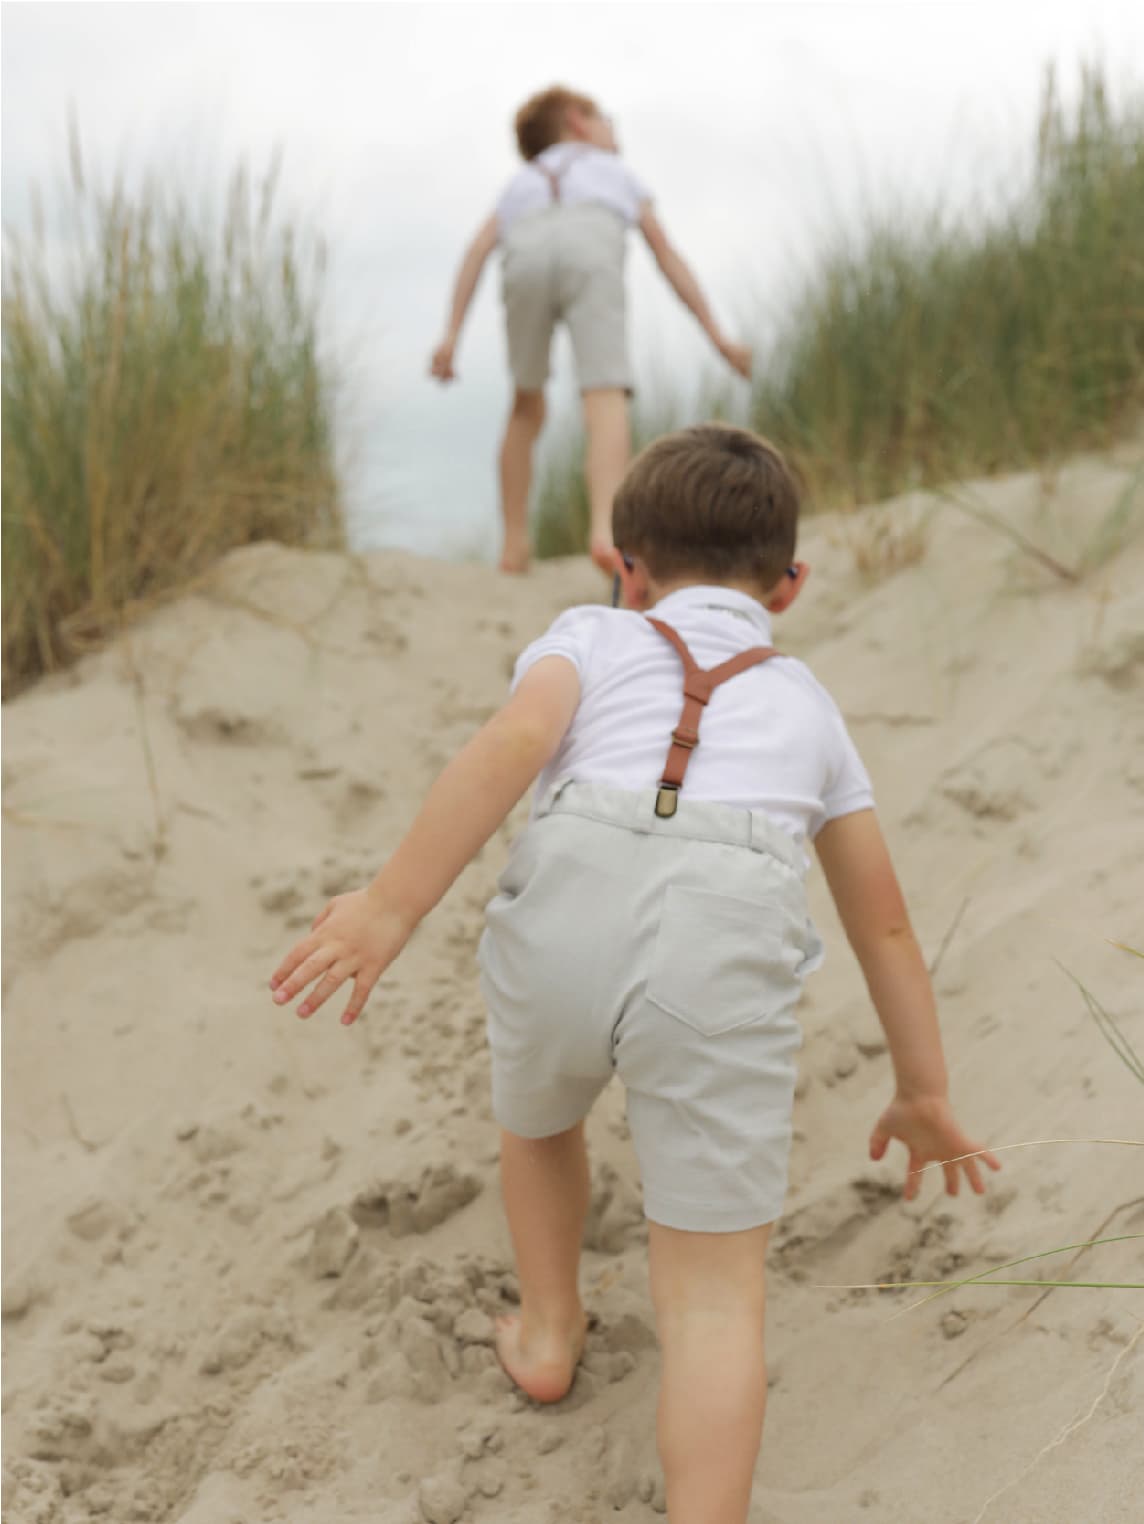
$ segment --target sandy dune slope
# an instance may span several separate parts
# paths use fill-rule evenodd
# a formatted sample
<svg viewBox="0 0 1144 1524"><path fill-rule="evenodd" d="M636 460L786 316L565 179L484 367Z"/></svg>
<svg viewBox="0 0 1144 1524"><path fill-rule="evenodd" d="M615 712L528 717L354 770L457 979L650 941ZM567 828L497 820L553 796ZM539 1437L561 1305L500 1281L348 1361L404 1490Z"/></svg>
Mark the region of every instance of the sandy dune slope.
<svg viewBox="0 0 1144 1524"><path fill-rule="evenodd" d="M367 1524L576 1524L649 1521L664 1508L652 1444L656 1372L637 1179L618 1090L608 1091L589 1127L596 1187L583 1275L594 1323L584 1367L568 1400L544 1411L513 1395L490 1350L491 1318L515 1293L498 1197L474 950L486 901L517 817L463 877L351 1032L325 1016L305 1025L271 1006L264 981L292 937L331 893L359 883L393 843L435 770L500 700L514 654L563 607L602 595L586 563L549 563L521 582L396 554L308 555L265 544L228 557L203 591L173 604L109 649L10 704L5 724L5 1512L8 1524ZM923 945L934 959L955 1090L967 1126L992 1140L1143 1137L1144 1093L1105 1043L1058 962L1085 980L1144 1050L1144 966L1104 940L1144 941L1144 541L1070 584L965 509L985 507L1069 565L1090 548L1130 482L1129 462L1079 461L1051 485L1029 475L966 488L959 505L922 497L896 505L893 526L925 520L921 562L871 581L856 570L853 540L874 541L878 516L810 521L803 542L816 576L778 636L835 691L867 760ZM1126 1147L1049 1145L1010 1152L987 1203L926 1193L909 1208L897 1198L901 1161L870 1166L864 1139L888 1091L888 1063L859 978L816 875L812 900L831 955L808 993L790 1207L773 1245L769 1339L772 1397L752 1519L772 1524L1126 1524L1141 1517L1144 1292L967 1288L906 1314L910 1296L829 1289L843 1283L970 1274L1042 1249L1144 1231L1144 1154ZM1143 1281L1140 1239L1031 1264L1014 1273L1084 1280Z"/></svg>

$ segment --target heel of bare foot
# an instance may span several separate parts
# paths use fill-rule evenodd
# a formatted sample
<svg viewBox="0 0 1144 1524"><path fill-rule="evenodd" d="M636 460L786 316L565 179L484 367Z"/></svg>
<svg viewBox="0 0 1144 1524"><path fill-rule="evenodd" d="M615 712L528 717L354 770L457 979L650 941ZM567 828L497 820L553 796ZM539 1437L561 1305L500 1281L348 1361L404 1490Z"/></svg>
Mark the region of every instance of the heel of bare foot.
<svg viewBox="0 0 1144 1524"><path fill-rule="evenodd" d="M584 1347L587 1319L581 1314L577 1323L568 1331L525 1340L522 1333L522 1321L519 1315L502 1316L496 1320L495 1344L498 1357L505 1372L519 1388L540 1403L559 1402L569 1391Z"/></svg>
<svg viewBox="0 0 1144 1524"><path fill-rule="evenodd" d="M590 543L589 551L591 558L601 571L610 577L615 571L615 551L611 541L597 538L593 538Z"/></svg>
<svg viewBox="0 0 1144 1524"><path fill-rule="evenodd" d="M527 549L520 551L510 551L506 549L502 554L499 564L499 569L502 573L518 575L527 573L530 568L530 555Z"/></svg>

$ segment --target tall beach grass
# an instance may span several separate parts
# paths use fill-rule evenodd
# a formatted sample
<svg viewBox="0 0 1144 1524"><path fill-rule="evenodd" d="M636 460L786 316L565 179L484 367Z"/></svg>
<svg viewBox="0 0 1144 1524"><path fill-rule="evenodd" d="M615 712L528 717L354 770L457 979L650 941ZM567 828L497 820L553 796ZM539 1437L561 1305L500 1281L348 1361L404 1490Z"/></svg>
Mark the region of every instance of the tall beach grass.
<svg viewBox="0 0 1144 1524"><path fill-rule="evenodd" d="M912 488L1053 461L1079 449L1103 446L1138 426L1144 411L1144 96L1137 90L1113 100L1099 68L1083 70L1075 103L1066 106L1050 71L1043 87L1032 176L995 200L993 211L954 213L942 205L868 215L861 229L837 232L803 281L783 301L759 360L749 411L750 425L776 442L801 471L810 507L846 507L875 502ZM568 531L553 528L564 506L573 525L582 485L572 442L553 457L538 494L535 539L541 556L568 549ZM654 420L663 430L697 420L699 414L661 395Z"/></svg>
<svg viewBox="0 0 1144 1524"><path fill-rule="evenodd" d="M4 235L2 400L3 674L9 692L84 650L135 608L189 582L229 548L265 537L296 544L341 544L342 517L333 450L333 383L319 344L324 256L320 246L275 212L276 162L258 183L241 166L230 179L224 207L215 211L152 175L134 193L118 182L106 190L91 180L73 134L70 178L48 225L42 211L30 236Z"/></svg>
<svg viewBox="0 0 1144 1524"><path fill-rule="evenodd" d="M770 365L752 396L752 424L780 443L803 472L814 500L843 506L875 501L909 488L1056 459L1079 448L1104 445L1138 423L1144 403L1144 103L1138 94L1114 106L1099 70L1084 70L1076 105L1065 108L1050 72L1043 91L1032 181L999 213L977 220L931 208L912 223L902 216L872 218L866 230L829 248L781 321Z"/></svg>

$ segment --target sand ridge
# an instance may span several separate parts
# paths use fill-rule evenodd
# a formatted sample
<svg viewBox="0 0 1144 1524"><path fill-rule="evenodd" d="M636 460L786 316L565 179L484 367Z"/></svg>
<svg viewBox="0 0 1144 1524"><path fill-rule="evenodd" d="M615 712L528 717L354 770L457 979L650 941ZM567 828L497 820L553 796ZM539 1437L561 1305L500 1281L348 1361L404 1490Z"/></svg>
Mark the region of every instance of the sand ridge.
<svg viewBox="0 0 1144 1524"><path fill-rule="evenodd" d="M272 1007L264 983L282 951L330 895L361 882L390 849L437 769L502 698L514 655L565 606L601 597L601 579L585 562L546 563L525 580L378 551L355 558L258 545L228 557L204 586L5 710L5 1518L15 1524L365 1524L576 1524L647 1521L664 1512L652 1432L657 1369L637 1177L617 1086L607 1091L588 1129L595 1186L583 1274L592 1323L584 1365L567 1400L543 1410L514 1393L492 1355L493 1318L517 1297L500 1205L474 953L484 906L523 807L465 874L348 1032L327 1012L304 1024ZM835 692L873 775L884 822L936 980L956 1096L966 1127L996 1143L1043 1137L1139 1137L1142 1100L1054 960L1076 972L1139 1038L1140 965L1102 940L1142 941L1139 823L1144 799L1144 549L1139 540L1072 585L956 506L920 495L887 511L927 521L922 561L877 580L858 575L851 541L867 518L810 519L801 546L815 576L775 635ZM791 1196L771 1252L770 1408L752 1518L755 1524L1129 1524L1143 1480L1133 1416L1144 1394L1139 1292L964 1290L897 1318L905 1300L822 1286L968 1273L1058 1244L1144 1231L1140 1155L1131 1149L1057 1146L1010 1152L986 1203L940 1196L935 1181L908 1207L898 1199L901 1160L870 1166L864 1141L889 1088L884 1045L817 874L811 900L830 953L806 998ZM1130 483L1135 460L1081 460L1048 487L1033 475L968 486L970 498L1073 565ZM1139 1242L1044 1262L1061 1279L1141 1280ZM1037 1461L1036 1456L1095 1403L1090 1419Z"/></svg>

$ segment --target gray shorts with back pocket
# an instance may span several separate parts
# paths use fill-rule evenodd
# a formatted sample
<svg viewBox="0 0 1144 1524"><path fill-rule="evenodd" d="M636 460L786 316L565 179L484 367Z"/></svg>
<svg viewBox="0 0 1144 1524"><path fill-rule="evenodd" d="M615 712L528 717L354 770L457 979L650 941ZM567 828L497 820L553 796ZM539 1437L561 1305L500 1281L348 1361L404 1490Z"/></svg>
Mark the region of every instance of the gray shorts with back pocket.
<svg viewBox="0 0 1144 1524"><path fill-rule="evenodd" d="M556 789L515 845L489 910L479 953L492 1061L494 1111L503 1128L533 1139L564 1131L583 1119L613 1072L626 1084L628 1119L642 1174L646 1216L658 1223L683 1230L725 1232L756 1227L779 1217L785 1194L800 1027L795 1012L804 976L821 962L823 949L807 913L801 853L793 841L761 814L684 799L671 820L654 816L654 791L635 793L571 782Z"/></svg>
<svg viewBox="0 0 1144 1524"><path fill-rule="evenodd" d="M621 216L598 204L556 205L527 214L509 228L502 247L501 285L505 316L509 365L516 388L523 391L540 391L549 377L551 340L558 324L564 323L570 336L580 391L607 389L633 390L628 354L625 286L626 226Z"/></svg>

